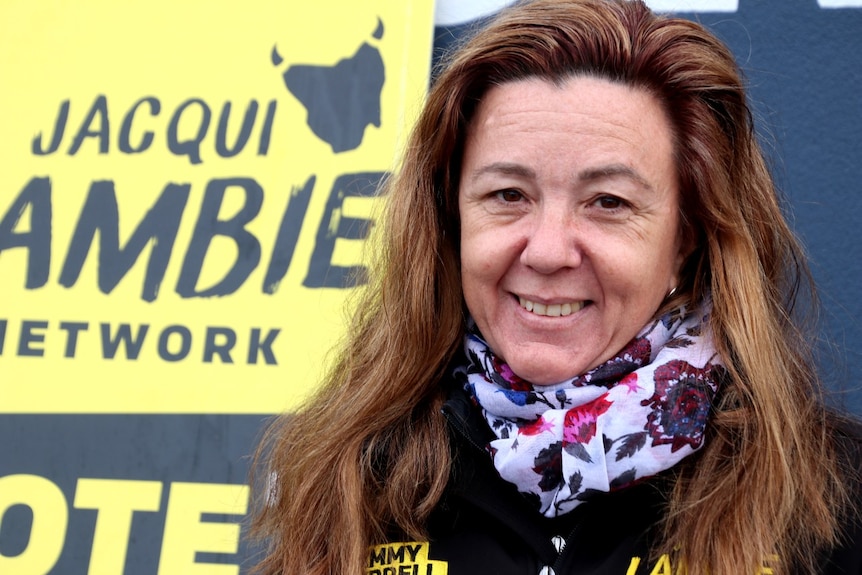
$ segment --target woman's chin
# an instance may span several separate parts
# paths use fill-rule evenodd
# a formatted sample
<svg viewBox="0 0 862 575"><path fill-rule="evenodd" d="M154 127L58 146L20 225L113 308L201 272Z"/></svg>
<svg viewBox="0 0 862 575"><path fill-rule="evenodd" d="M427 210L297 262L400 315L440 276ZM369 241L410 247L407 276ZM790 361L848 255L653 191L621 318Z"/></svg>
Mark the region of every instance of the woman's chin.
<svg viewBox="0 0 862 575"><path fill-rule="evenodd" d="M531 358L529 361L515 361L508 364L513 373L522 379L536 386L549 386L570 380L586 371L586 369L582 370L568 362L568 365L563 365L555 366L553 362L546 359L539 360Z"/></svg>

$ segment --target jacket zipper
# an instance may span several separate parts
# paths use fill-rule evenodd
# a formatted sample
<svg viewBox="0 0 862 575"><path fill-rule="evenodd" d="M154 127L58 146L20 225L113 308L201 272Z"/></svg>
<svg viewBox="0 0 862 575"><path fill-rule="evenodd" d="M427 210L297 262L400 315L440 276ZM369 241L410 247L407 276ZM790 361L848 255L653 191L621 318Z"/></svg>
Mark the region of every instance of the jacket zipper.
<svg viewBox="0 0 862 575"><path fill-rule="evenodd" d="M475 442L468 432L465 424L461 419L454 414L448 406L444 405L441 409L441 413L450 425L454 429L473 447L483 453L487 453L487 449Z"/></svg>
<svg viewBox="0 0 862 575"><path fill-rule="evenodd" d="M465 423L460 418L456 416L448 406L444 405L441 409L441 412L449 424L473 447L483 453L487 453L487 449L476 443L467 431ZM551 568L556 574L561 567L562 556L569 546L569 541L572 539L580 524L579 522L570 532L568 537L564 538L561 546L557 554L557 558Z"/></svg>
<svg viewBox="0 0 862 575"><path fill-rule="evenodd" d="M569 547L569 543L573 538L580 524L579 522L570 532L568 536L564 538L563 543L558 553L557 558L552 567L554 573L562 573L562 564L563 554Z"/></svg>

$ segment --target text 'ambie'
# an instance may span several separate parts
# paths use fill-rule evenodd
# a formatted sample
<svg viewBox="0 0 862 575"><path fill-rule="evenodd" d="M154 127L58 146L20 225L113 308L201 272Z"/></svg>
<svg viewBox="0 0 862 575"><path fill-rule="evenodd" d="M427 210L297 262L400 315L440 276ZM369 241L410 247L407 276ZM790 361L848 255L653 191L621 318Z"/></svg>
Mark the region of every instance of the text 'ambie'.
<svg viewBox="0 0 862 575"><path fill-rule="evenodd" d="M98 288L109 295L137 261L146 247L152 246L140 297L148 303L156 299L174 250L174 246L191 190L189 183L168 183L136 227L125 245L119 245L119 208L114 181L105 180L92 182L72 235L57 283L68 288L75 285L98 235ZM182 298L224 296L236 292L260 264L265 247L247 227L259 214L264 201L264 189L254 178L214 178L207 183L190 242L186 248L175 290ZM363 265L340 266L331 264L337 239L365 240L373 223L370 219L346 217L341 211L346 197L374 197L384 172L344 174L335 179L320 222L303 286L310 288L333 287L339 289L365 283L365 269ZM52 258L52 183L48 177L34 177L26 185L0 220L0 256L5 250L22 249L27 251L26 289L38 289L48 283ZM290 266L316 181L314 174L302 185L292 190L270 249L270 257L261 288L262 293L274 294ZM234 260L222 277L207 287L199 287L200 274L215 238L227 239L237 245ZM241 197L241 208L230 218L220 219L219 214L228 192ZM19 228L19 222L26 212L31 220L23 232ZM8 282L12 276L9 270L3 270L4 277Z"/></svg>

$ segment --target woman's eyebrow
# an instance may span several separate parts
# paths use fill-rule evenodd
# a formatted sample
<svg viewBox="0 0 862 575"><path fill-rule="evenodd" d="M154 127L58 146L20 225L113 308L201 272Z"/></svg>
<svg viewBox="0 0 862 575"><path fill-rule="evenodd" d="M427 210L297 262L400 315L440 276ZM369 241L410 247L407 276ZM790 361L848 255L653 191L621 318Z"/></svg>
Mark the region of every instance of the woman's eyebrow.
<svg viewBox="0 0 862 575"><path fill-rule="evenodd" d="M611 165L601 166L584 170L578 174L578 180L584 182L621 177L631 180L638 184L646 190L654 190L649 181L638 172L629 166L622 164L609 164Z"/></svg>
<svg viewBox="0 0 862 575"><path fill-rule="evenodd" d="M531 179L535 179L536 175L535 171L528 167L521 164L506 162L495 162L476 169L471 175L471 180L474 181L487 174L497 174L518 176L522 178Z"/></svg>
<svg viewBox="0 0 862 575"><path fill-rule="evenodd" d="M624 164L609 164L609 165L594 167L583 170L577 174L577 180L581 182L595 181L604 179L621 178L629 179L647 190L653 190L653 187L647 179L634 169ZM470 178L473 182L487 174L497 174L515 176L526 179L536 179L536 173L533 169L521 164L509 162L494 162L474 170Z"/></svg>

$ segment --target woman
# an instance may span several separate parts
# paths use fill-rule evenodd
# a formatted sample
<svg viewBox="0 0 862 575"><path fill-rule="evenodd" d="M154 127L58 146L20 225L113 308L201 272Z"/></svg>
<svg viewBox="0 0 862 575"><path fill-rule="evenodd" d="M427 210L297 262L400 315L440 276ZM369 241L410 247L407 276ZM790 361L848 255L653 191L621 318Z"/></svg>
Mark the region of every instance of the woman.
<svg viewBox="0 0 862 575"><path fill-rule="evenodd" d="M372 286L361 296L348 338L317 396L270 430L263 457L275 482L263 489L254 529L269 545L259 567L262 573L720 573L862 573L862 531L850 508L859 491L848 458L859 445L822 406L806 328L796 305L797 292L808 280L802 252L782 217L774 187L755 138L738 71L727 48L696 23L654 16L640 1L538 0L507 10L454 55L432 88L398 173L389 184L385 232Z"/></svg>

